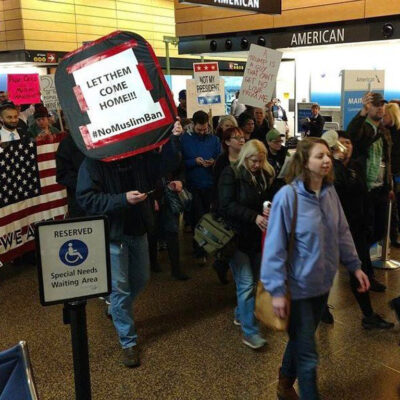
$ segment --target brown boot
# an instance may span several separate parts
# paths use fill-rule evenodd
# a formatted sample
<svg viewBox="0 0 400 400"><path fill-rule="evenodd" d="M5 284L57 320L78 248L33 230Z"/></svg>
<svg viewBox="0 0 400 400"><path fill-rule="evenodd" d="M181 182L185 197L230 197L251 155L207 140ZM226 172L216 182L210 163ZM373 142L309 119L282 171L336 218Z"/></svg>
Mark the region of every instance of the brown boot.
<svg viewBox="0 0 400 400"><path fill-rule="evenodd" d="M295 383L296 378L291 378L283 376L280 369L279 374L279 380L278 384L277 395L279 400L299 400L299 397L293 387L294 381Z"/></svg>

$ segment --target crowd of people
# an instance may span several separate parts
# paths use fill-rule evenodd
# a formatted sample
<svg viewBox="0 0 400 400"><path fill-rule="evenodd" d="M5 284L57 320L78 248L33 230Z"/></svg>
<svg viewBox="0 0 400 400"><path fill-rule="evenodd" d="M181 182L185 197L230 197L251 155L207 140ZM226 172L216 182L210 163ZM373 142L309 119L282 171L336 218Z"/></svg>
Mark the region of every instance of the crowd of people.
<svg viewBox="0 0 400 400"><path fill-rule="evenodd" d="M298 379L301 399L319 399L316 370L318 357L314 335L320 321L334 323L327 304L331 286L340 261L349 270L351 288L362 312L361 325L366 329L389 329L395 326L373 311L369 291L382 292L387 288L374 277L369 248L385 236L389 200L393 202L392 244L398 248L398 203L400 199L400 111L397 101L387 103L379 93L367 93L363 98L363 106L345 131L335 132L338 140L324 140L323 123L318 104L312 107L312 116L306 121L308 136L299 141L295 151L289 152L284 143L286 134L274 128L274 118L288 118L276 100L261 108L246 107L235 101L230 115L221 116L215 130L207 112L197 111L188 119L186 113L186 91L179 94L178 119L173 127L170 140L161 149L110 162L85 158L68 134L60 144L57 154L57 181L67 187L69 217L106 214L110 225L112 288L106 312L113 322L122 348L122 363L128 367L140 366L140 355L132 305L154 272L159 272L158 252L164 243L168 252L172 278L181 281L190 279L181 261L179 235L181 214L185 225L184 234L192 234L201 218L208 212L218 214L235 232L235 250L230 258L215 258L213 265L221 284L228 284L230 269L236 286L237 305L233 315L233 323L241 328L245 345L253 349L263 347L266 343L254 314L256 283L260 280L267 291L271 293L275 314L282 318L289 314L289 339L279 373L278 397L282 400L299 398L292 385ZM30 106L23 110L4 99L0 110L1 142L15 140L24 135L38 138L59 134L50 114L43 105ZM201 266L206 262L207 252L193 239L193 257ZM296 218L293 253L288 261L288 243L292 219ZM262 207L265 201L272 201L272 209ZM400 313L399 302L393 301L396 312ZM264 246L261 240L266 232Z"/></svg>

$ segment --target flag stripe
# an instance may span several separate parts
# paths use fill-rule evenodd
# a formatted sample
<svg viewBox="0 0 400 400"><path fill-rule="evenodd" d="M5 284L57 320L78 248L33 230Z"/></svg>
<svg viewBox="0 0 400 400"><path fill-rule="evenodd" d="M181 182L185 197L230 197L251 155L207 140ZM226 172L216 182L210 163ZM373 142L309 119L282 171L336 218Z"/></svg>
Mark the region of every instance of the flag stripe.
<svg viewBox="0 0 400 400"><path fill-rule="evenodd" d="M55 154L54 152L50 152L48 153L44 153L38 154L37 158L37 162L40 163L46 161L55 160Z"/></svg>
<svg viewBox="0 0 400 400"><path fill-rule="evenodd" d="M56 184L56 179L54 175L53 176L45 177L47 178L40 179L40 182L42 189L41 193L43 194L43 191L44 187ZM61 188L64 189L64 187Z"/></svg>
<svg viewBox="0 0 400 400"><path fill-rule="evenodd" d="M20 210L26 209L35 205L44 203L48 201L52 201L66 197L66 191L64 190L27 199L21 201L17 203L11 204L7 206L0 209L0 231L1 229L1 222L3 218L19 211Z"/></svg>
<svg viewBox="0 0 400 400"><path fill-rule="evenodd" d="M44 178L52 176L55 176L56 172L56 169L54 168L50 169L41 170L39 173L40 178Z"/></svg>
<svg viewBox="0 0 400 400"><path fill-rule="evenodd" d="M47 194L53 192L61 191L61 190L65 189L65 187L56 183L55 184L51 184L44 187L45 186L41 184L42 188L41 193L42 195ZM41 181L42 183L42 180Z"/></svg>
<svg viewBox="0 0 400 400"><path fill-rule="evenodd" d="M3 228L8 232L13 232L21 228L21 226L27 226L35 222L48 219L52 217L52 215L65 215L66 209L64 206L66 203L65 199L61 199L59 207L53 206L51 210L43 209L43 205L38 205L41 206L37 208L37 212L33 211L33 210L24 216L7 224L5 224ZM50 210L52 214L51 216Z"/></svg>
<svg viewBox="0 0 400 400"><path fill-rule="evenodd" d="M53 143L49 144L37 145L37 154L40 155L46 153L54 153L56 152L58 147L58 143Z"/></svg>
<svg viewBox="0 0 400 400"><path fill-rule="evenodd" d="M33 205L31 207L20 210L6 216L0 219L1 230L3 230L4 226L12 222L22 218L31 213L35 213L44 210L59 207L67 204L67 200L65 196L60 199L46 202L47 203L41 203Z"/></svg>
<svg viewBox="0 0 400 400"><path fill-rule="evenodd" d="M39 171L47 169L52 169L56 168L56 164L55 160L51 160L49 161L44 161L39 163Z"/></svg>

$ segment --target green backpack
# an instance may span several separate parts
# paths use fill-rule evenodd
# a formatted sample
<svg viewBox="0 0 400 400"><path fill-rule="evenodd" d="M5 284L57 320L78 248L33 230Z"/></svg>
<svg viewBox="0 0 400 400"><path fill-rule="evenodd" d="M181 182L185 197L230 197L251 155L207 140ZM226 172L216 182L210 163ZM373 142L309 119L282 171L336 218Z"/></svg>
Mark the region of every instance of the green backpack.
<svg viewBox="0 0 400 400"><path fill-rule="evenodd" d="M235 231L231 229L227 223L221 218L212 213L208 213L202 216L195 228L194 238L198 245L205 250L208 254L213 255L220 251L224 250L227 251L226 247L232 242L235 236Z"/></svg>
<svg viewBox="0 0 400 400"><path fill-rule="evenodd" d="M218 258L230 258L236 249L236 239L235 241L236 232L227 224L223 218L213 213L208 213L203 215L195 227L194 238L198 245L205 250L207 254L213 255L217 255ZM236 180L238 177L238 170L236 166L232 166Z"/></svg>

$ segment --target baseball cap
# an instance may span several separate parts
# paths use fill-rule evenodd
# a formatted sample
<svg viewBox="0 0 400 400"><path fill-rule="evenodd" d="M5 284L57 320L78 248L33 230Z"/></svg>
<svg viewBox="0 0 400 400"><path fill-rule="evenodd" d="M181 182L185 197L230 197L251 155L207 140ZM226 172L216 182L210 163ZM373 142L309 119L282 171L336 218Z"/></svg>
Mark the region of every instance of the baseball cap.
<svg viewBox="0 0 400 400"><path fill-rule="evenodd" d="M273 141L279 139L281 136L281 134L277 129L273 128L266 134L266 140L269 141Z"/></svg>
<svg viewBox="0 0 400 400"><path fill-rule="evenodd" d="M387 100L385 100L381 94L377 92L373 92L371 96L372 98L371 103L375 106L380 106L383 104L388 103Z"/></svg>

